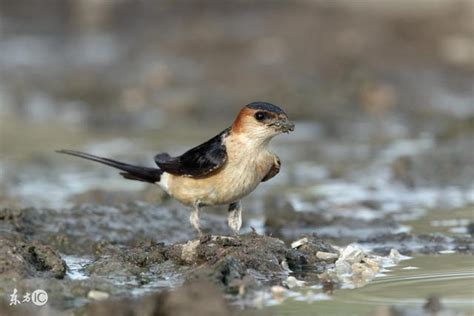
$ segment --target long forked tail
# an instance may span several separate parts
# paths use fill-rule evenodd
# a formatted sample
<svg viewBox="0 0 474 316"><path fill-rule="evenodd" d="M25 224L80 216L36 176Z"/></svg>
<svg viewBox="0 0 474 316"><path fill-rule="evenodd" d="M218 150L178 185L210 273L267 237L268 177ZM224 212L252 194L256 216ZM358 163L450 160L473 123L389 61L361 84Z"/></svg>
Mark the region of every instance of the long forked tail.
<svg viewBox="0 0 474 316"><path fill-rule="evenodd" d="M93 155L78 151L70 150L59 150L55 152L70 155L101 163L115 168L124 171L120 173L123 177L127 179L153 183L159 182L163 171L157 168L151 168L139 166L132 165L114 160Z"/></svg>

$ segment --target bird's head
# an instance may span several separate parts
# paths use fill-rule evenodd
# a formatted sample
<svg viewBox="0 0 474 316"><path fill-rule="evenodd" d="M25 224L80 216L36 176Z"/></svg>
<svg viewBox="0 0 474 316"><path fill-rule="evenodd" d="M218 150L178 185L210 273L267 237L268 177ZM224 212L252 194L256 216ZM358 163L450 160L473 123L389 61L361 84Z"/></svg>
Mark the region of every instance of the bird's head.
<svg viewBox="0 0 474 316"><path fill-rule="evenodd" d="M282 133L288 133L294 130L295 125L288 118L287 114L278 106L264 102L252 102L244 107L239 113L232 127L232 131L235 133L243 134L247 136L263 143L268 141L275 136Z"/></svg>

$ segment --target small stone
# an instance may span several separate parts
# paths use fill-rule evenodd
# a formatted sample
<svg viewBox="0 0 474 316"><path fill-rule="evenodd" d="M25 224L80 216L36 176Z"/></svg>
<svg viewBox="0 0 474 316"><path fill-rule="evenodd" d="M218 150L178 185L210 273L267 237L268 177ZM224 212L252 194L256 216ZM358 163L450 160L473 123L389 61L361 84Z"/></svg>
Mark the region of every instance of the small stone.
<svg viewBox="0 0 474 316"><path fill-rule="evenodd" d="M290 289L297 287L303 286L306 283L303 281L297 280L295 277L291 276L289 276L283 283Z"/></svg>
<svg viewBox="0 0 474 316"><path fill-rule="evenodd" d="M181 255L182 260L186 262L187 263L192 263L195 261L196 255L196 250L200 243L200 240L196 240L192 241L189 241L185 244L183 245Z"/></svg>
<svg viewBox="0 0 474 316"><path fill-rule="evenodd" d="M338 255L334 253L332 253L319 251L316 253L316 257L322 260L326 260L337 259L338 257Z"/></svg>
<svg viewBox="0 0 474 316"><path fill-rule="evenodd" d="M285 260L283 260L280 265L281 265L284 270L290 271L290 269L287 261Z"/></svg>
<svg viewBox="0 0 474 316"><path fill-rule="evenodd" d="M360 262L364 256L364 252L360 249L354 247L350 245L348 246L342 250L340 260L342 259L342 260L346 261L351 264Z"/></svg>
<svg viewBox="0 0 474 316"><path fill-rule="evenodd" d="M100 301L105 300L109 298L109 294L106 292L96 290L92 290L88 292L87 297L90 299Z"/></svg>
<svg viewBox="0 0 474 316"><path fill-rule="evenodd" d="M339 275L347 274L351 273L351 265L347 262L343 260L340 259L336 261L335 265L336 273Z"/></svg>
<svg viewBox="0 0 474 316"><path fill-rule="evenodd" d="M344 248L336 245L332 245L332 246L337 252L339 256L340 256Z"/></svg>
<svg viewBox="0 0 474 316"><path fill-rule="evenodd" d="M303 237L305 238L302 238L298 240L293 242L291 245L292 248L297 248L303 245L308 243L308 241L309 241L307 237Z"/></svg>

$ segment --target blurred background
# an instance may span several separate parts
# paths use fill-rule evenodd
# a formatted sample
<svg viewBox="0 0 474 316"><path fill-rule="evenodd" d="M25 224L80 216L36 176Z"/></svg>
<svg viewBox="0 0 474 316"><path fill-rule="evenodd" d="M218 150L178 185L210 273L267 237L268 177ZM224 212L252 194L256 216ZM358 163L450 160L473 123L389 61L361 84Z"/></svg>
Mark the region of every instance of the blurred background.
<svg viewBox="0 0 474 316"><path fill-rule="evenodd" d="M281 105L299 125L295 134L281 141L294 144L284 164L304 161L326 165L344 161L330 171L339 176L349 161L355 165L372 147L398 139L420 138L443 141L435 145L439 150L431 167L437 173L416 179L406 170L395 175L410 185L420 182L428 184L473 184L472 155L450 158L444 157L473 149L471 138L474 128L473 78L474 64L474 2L467 0L363 1L128 1L124 0L38 1L0 0L0 145L1 195L16 196L38 202L37 190L29 183L67 159L53 159L52 149L64 148L88 149L96 153L152 163L151 156L145 161L146 154L167 151L175 154L229 126L236 113L244 105L257 99ZM365 147L354 154L346 144L363 143ZM65 187L54 188L54 179L40 182L54 191ZM463 136L463 143L446 145L445 141ZM324 142L341 144L332 154ZM99 172L99 167L77 162L81 166Z"/></svg>
<svg viewBox="0 0 474 316"><path fill-rule="evenodd" d="M405 254L444 251L474 252L470 237L474 232L474 4L473 0L404 0L198 1L64 0L32 1L0 0L0 206L31 207L44 217L34 219L34 234L28 233L33 239L48 240L64 254L86 255L92 239L126 244L144 238L167 242L183 241L194 237L186 208L166 198L158 188L137 182L123 181L113 169L53 153L58 149L74 149L152 167L154 155L160 151L176 155L229 127L240 108L251 101L267 101L281 106L296 123L296 132L275 138L271 145L283 162L282 172L244 200L244 233L251 228L292 242L303 233L315 233L339 246L354 242L371 244L371 250L388 243ZM204 230L225 234L225 209L215 208L203 212ZM418 257L420 265L430 265L426 271L457 270L460 258ZM472 308L472 291L459 296L455 289L470 287L453 279L449 295L465 309ZM402 283L397 295L424 298L429 294L414 288L411 293ZM55 243L56 236L68 236L71 244ZM463 261L472 268L472 255ZM377 287L368 297L382 293ZM446 289L446 279L439 286ZM437 233L436 238L423 235Z"/></svg>

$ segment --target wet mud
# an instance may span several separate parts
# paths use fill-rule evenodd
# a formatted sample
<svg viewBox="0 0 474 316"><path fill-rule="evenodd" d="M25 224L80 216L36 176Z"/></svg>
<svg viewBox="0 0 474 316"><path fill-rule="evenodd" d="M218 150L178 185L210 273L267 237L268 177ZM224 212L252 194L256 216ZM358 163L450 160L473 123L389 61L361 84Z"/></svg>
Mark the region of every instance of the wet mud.
<svg viewBox="0 0 474 316"><path fill-rule="evenodd" d="M89 299L94 300L98 293L105 293L106 296L131 294L133 288L143 288L145 294L147 285L151 285L151 289L170 288L182 283L189 284L177 292L143 300L144 302L156 300L156 307L170 312L180 300L191 299L198 288L211 290L202 292L213 297L217 305L211 309L218 315L223 309L228 313L228 307L216 293L227 293L241 298L272 284L281 284L292 271L324 271L328 263L335 260L321 260L316 255L317 251L336 252L330 245L314 237L298 249L292 248L279 239L260 235L254 232L236 237L214 237L209 235L183 243L166 244L144 239L140 233L129 227L131 236L127 235L127 222L114 217L114 225L122 225L120 233L114 234L106 224L106 216L99 219L104 223L99 231L91 224L93 217L91 213L81 209L80 215L88 222L83 223L76 217L77 226L64 229L59 228L62 222L57 220L59 216L55 211L30 208L25 210L4 209L0 212L1 244L0 277L4 291L11 286L22 289L28 289L41 280L42 288L53 295L52 306L60 306L58 310L63 312L71 304L81 306ZM88 258L77 267L67 254ZM99 315L102 307L94 305L86 307L94 315ZM37 223L38 218L49 225L45 228ZM62 291L61 297L54 298L53 294ZM133 208L134 218L139 213ZM121 283L125 288L117 287ZM55 231L50 227L58 227ZM82 231L77 227L85 227Z"/></svg>
<svg viewBox="0 0 474 316"><path fill-rule="evenodd" d="M387 234L357 241L354 247L338 247L313 234L289 242L253 231L239 236L225 236L205 235L199 239L188 238L188 235L168 236L167 242L158 242L152 237L158 235L158 228L152 225L149 230L137 231L129 220L147 216L146 208L156 210L150 205L129 205L121 205L121 216L115 208L88 205L59 212L49 209L19 209L5 208L0 211L1 252L0 279L4 293L11 288L27 291L39 286L50 294L49 313L60 313L71 311L77 314L102 315L105 311L116 310L119 315L127 315L127 311L135 315L159 313L170 315L176 313L184 315L204 301L208 302L201 310L209 315L233 315L241 313L228 303L240 306L254 306L259 292L278 297L296 286L323 284L326 291L332 292L343 286L365 286L387 263L396 264L402 258L394 248L406 255L417 253L437 253L446 250L473 254L473 237L451 238L440 235ZM2 301L8 313L35 314L27 305L20 308L7 306L7 300ZM223 216L205 215L207 223L224 221ZM173 229L171 214L163 215L169 228ZM366 255L363 249L370 249L374 255ZM174 238L182 238L181 242L169 242Z"/></svg>

